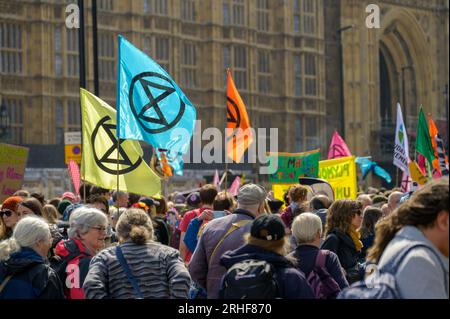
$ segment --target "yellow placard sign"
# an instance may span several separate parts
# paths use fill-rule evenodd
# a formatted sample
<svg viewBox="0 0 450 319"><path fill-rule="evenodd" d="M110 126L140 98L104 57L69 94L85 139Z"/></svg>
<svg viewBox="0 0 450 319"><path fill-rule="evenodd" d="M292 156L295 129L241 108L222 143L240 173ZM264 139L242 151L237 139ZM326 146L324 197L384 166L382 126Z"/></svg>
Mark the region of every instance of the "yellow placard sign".
<svg viewBox="0 0 450 319"><path fill-rule="evenodd" d="M418 165L415 161L412 161L408 164L409 168L410 176L414 182L415 180L419 185L423 185L427 183L427 177L423 175L423 174Z"/></svg>
<svg viewBox="0 0 450 319"><path fill-rule="evenodd" d="M354 162L355 156L350 156L341 158L321 161L319 161L319 178L321 178L328 181L333 188L335 199L356 199L357 195L357 178L355 160Z"/></svg>
<svg viewBox="0 0 450 319"><path fill-rule="evenodd" d="M274 193L274 198L278 199L284 202L284 198L283 197L285 193L289 188L291 186L296 185L298 184L286 183L278 183L276 184L272 184L272 189Z"/></svg>

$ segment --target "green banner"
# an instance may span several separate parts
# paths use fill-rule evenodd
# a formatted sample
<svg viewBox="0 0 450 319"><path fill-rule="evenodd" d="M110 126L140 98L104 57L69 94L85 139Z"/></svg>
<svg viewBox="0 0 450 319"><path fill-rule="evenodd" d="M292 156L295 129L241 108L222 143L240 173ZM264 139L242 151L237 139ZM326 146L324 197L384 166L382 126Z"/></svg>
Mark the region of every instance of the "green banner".
<svg viewBox="0 0 450 319"><path fill-rule="evenodd" d="M269 175L269 182L274 183L298 183L298 177L318 177L318 169L320 157L319 149L315 150L301 153L269 153L269 167L276 168L276 173Z"/></svg>

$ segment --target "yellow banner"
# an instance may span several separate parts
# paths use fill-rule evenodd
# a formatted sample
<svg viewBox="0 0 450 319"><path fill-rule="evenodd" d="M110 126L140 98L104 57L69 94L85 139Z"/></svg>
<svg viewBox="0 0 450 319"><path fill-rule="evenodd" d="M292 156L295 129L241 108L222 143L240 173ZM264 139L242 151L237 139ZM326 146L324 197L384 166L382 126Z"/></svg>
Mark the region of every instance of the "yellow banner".
<svg viewBox="0 0 450 319"><path fill-rule="evenodd" d="M319 161L319 177L328 181L333 188L335 199L356 199L357 195L357 181L356 166L354 161L355 157L353 156L352 156L329 160Z"/></svg>
<svg viewBox="0 0 450 319"><path fill-rule="evenodd" d="M29 150L28 148L8 144L0 143L0 204L8 197L11 196L22 187L22 185L25 169L27 162Z"/></svg>
<svg viewBox="0 0 450 319"><path fill-rule="evenodd" d="M272 189L274 193L274 198L278 199L284 202L284 197L283 199L284 194L289 188L291 186L296 185L298 184L284 183L279 183L277 184L272 184Z"/></svg>
<svg viewBox="0 0 450 319"><path fill-rule="evenodd" d="M423 185L427 183L427 177L423 175L423 174L418 165L415 161L411 161L408 166L409 166L410 176L414 182L415 180L419 185Z"/></svg>

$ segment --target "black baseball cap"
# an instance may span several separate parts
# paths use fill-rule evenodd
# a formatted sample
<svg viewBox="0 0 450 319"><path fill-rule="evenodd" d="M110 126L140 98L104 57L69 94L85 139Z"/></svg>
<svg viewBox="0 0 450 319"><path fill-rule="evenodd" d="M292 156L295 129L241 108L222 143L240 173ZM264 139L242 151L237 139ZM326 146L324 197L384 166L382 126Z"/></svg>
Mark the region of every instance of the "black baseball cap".
<svg viewBox="0 0 450 319"><path fill-rule="evenodd" d="M284 238L285 234L285 227L283 222L279 216L271 214L264 214L254 220L251 229L251 236L260 239L271 241L275 241Z"/></svg>

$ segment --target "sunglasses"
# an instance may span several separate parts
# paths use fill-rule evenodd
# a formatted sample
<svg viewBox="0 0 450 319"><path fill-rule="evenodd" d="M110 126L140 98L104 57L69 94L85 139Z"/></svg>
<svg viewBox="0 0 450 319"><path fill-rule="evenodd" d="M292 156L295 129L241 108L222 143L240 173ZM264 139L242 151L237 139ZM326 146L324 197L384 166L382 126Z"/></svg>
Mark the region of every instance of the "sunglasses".
<svg viewBox="0 0 450 319"><path fill-rule="evenodd" d="M11 210L4 210L0 211L0 217L7 216L5 217L10 217L14 212Z"/></svg>

